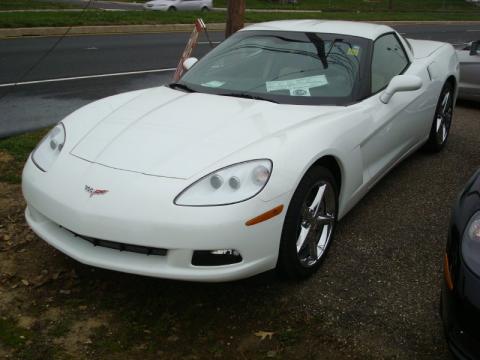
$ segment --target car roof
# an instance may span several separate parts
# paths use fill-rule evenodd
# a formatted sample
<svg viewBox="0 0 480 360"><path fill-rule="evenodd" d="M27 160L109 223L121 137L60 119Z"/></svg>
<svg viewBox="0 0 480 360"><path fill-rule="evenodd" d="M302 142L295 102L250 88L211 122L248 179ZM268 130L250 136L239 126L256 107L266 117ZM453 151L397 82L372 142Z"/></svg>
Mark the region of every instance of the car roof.
<svg viewBox="0 0 480 360"><path fill-rule="evenodd" d="M251 25L241 31L267 30L272 31L291 31L304 32L327 33L356 36L374 40L384 33L395 32L391 27L384 25L360 22L348 21L311 20L285 20L283 21L276 21L260 23Z"/></svg>

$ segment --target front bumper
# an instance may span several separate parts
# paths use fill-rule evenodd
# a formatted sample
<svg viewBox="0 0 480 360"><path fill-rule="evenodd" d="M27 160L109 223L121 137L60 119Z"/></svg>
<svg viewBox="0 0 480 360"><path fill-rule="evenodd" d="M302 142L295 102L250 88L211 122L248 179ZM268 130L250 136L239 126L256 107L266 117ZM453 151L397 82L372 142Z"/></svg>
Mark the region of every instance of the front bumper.
<svg viewBox="0 0 480 360"><path fill-rule="evenodd" d="M188 185L188 181L150 176L113 169L87 162L69 155L68 168L61 172L55 167L43 174L29 159L24 169L22 187L27 204L26 217L28 223L35 233L57 249L82 263L103 268L142 275L173 279L197 281L228 281L248 277L272 269L276 266L279 245L285 212L265 222L249 227L245 226L246 221L276 206L289 203L290 193L266 203L257 197L242 203L227 206L207 207L182 207L173 204L173 198ZM242 255L242 261L235 264L219 266L192 266L193 252L197 250L214 250L235 249ZM166 249L168 254L162 256L141 254L96 246L75 236L74 234L126 244ZM90 197L84 189L86 184L110 190L107 194Z"/></svg>

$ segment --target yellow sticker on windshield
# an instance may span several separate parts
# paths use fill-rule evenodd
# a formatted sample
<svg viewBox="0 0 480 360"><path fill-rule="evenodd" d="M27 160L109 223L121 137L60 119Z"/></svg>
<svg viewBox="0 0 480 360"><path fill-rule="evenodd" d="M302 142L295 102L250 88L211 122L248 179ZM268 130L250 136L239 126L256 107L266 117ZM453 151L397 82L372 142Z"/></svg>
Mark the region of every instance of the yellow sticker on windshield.
<svg viewBox="0 0 480 360"><path fill-rule="evenodd" d="M350 47L347 52L348 55L357 57L359 54L359 50L360 50L358 46L353 46L355 47Z"/></svg>

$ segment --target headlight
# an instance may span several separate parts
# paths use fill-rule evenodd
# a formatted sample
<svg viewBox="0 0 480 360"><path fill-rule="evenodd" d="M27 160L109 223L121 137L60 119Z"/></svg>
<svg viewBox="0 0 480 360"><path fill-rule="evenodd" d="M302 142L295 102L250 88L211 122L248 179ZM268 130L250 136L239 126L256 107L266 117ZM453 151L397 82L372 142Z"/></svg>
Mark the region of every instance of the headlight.
<svg viewBox="0 0 480 360"><path fill-rule="evenodd" d="M207 206L226 205L241 202L249 199L260 193L267 183L270 177L272 169L272 161L265 159L261 160L254 160L235 164L218 170L205 176L194 183L184 190L175 198L174 202L176 205L189 206Z"/></svg>
<svg viewBox="0 0 480 360"><path fill-rule="evenodd" d="M47 134L37 146L34 150L32 154L32 159L36 166L41 170L45 172L48 171L62 150L65 143L66 135L64 125L61 123L59 123Z"/></svg>
<svg viewBox="0 0 480 360"><path fill-rule="evenodd" d="M463 236L462 245L462 251L463 257L466 263L472 270L478 274L480 274L480 211L472 216L466 228Z"/></svg>

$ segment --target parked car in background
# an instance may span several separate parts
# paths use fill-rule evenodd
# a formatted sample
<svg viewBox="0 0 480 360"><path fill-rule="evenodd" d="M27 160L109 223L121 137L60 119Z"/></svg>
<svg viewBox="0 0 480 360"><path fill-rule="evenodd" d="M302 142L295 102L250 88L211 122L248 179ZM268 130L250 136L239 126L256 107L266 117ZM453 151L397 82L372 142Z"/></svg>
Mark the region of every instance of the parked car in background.
<svg viewBox="0 0 480 360"><path fill-rule="evenodd" d="M208 11L213 8L213 0L152 0L154 1L149 1L144 4L144 9L150 10L171 11Z"/></svg>
<svg viewBox="0 0 480 360"><path fill-rule="evenodd" d="M441 314L448 343L453 353L462 359L480 359L480 169L469 181L456 201L452 214L449 233L444 260L444 278L441 299Z"/></svg>
<svg viewBox="0 0 480 360"><path fill-rule="evenodd" d="M67 117L51 131L33 152L23 171L23 191L27 204L26 218L32 229L53 246L84 263L114 270L174 279L205 281L223 281L239 279L276 268L293 278L304 278L313 274L324 260L333 238L336 224L375 184L397 164L422 146L439 152L447 142L455 104L459 65L454 48L449 44L431 41L406 40L389 26L356 22L297 20L252 25L234 34L200 60L190 58L183 62L187 71L179 81L163 86L116 95L87 105Z"/></svg>
<svg viewBox="0 0 480 360"><path fill-rule="evenodd" d="M480 101L480 40L469 43L457 50L457 54L460 64L460 72L459 97L466 100Z"/></svg>

